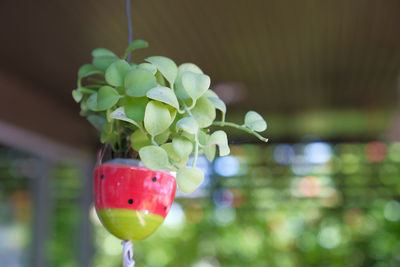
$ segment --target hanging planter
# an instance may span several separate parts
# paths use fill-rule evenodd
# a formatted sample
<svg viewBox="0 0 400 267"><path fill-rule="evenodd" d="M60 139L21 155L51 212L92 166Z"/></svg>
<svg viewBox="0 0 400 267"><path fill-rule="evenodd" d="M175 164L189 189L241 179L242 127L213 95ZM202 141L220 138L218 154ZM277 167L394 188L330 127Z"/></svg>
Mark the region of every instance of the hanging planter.
<svg viewBox="0 0 400 267"><path fill-rule="evenodd" d="M133 164L121 159L117 159L100 165L95 168L94 181L95 205L97 213L102 223L109 232L122 240L139 241L151 235L160 225L164 220L169 211L174 199L176 188L175 178L171 175L162 171L155 171L139 166L138 161L133 161Z"/></svg>
<svg viewBox="0 0 400 267"><path fill-rule="evenodd" d="M109 49L99 48L92 51L93 60L91 64L85 64L79 69L77 87L72 93L73 98L81 106L81 113L100 133L100 141L106 144L111 157L104 157L104 150L99 164L95 170L95 204L98 216L107 230L118 238L127 241L136 241L141 240L152 234L159 226L167 215L173 201L177 184L182 193L191 193L199 187L204 178L203 172L196 167L198 156L203 154L212 162L218 151L219 156L224 156L230 153L227 136L224 130L210 131L210 126L237 128L255 136L264 142L268 141L258 133L267 129L267 123L256 111L249 111L245 116L243 125L225 121L226 105L210 87L211 80L199 67L191 63L184 63L178 66L174 61L166 57L158 56L149 57L140 63L129 62L131 52L148 46L147 41L137 40L130 43L123 56L119 57ZM221 113L221 119L216 121L217 110ZM129 259L134 251L126 249ZM191 165L187 166L190 156L194 158ZM130 248L130 242L124 242L125 248ZM169 174L168 170L176 173L176 178Z"/></svg>

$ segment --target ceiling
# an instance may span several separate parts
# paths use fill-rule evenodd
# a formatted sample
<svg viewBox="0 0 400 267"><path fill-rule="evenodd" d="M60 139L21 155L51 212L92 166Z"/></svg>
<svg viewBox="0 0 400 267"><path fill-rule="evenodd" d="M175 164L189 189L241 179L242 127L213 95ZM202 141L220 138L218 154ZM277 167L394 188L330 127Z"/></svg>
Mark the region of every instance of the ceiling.
<svg viewBox="0 0 400 267"><path fill-rule="evenodd" d="M241 97L232 101L228 108L234 112L254 109L264 113L292 114L303 110L334 109L383 109L395 107L397 99L397 80L400 63L400 1L334 0L279 1L255 0L250 1L206 0L199 1L171 0L132 0L132 10L134 37L149 41L150 48L134 53L133 59L139 61L149 55L163 55L174 59L177 63L192 62L200 66L212 79L212 85L223 95L231 90ZM78 107L71 98L71 90L75 88L77 70L79 66L90 61L90 51L97 47L106 47L122 55L127 42L127 24L125 14L125 1L90 0L86 1L23 1L3 0L0 4L0 28L2 35L0 54L0 70L3 75L9 75L28 86L33 94L43 95L70 117L76 117L76 127L59 140L74 142L73 138L80 138L81 145L91 139L93 132L86 134L89 128L78 115ZM2 102L3 108L15 107L13 101ZM29 110L29 116L35 117L37 110ZM30 101L24 95L19 96L22 102Z"/></svg>

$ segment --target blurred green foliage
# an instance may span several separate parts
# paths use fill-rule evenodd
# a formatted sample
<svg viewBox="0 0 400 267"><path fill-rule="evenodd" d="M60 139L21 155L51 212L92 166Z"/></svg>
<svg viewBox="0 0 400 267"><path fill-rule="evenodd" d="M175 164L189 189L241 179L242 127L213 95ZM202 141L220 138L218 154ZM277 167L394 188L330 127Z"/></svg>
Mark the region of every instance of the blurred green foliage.
<svg viewBox="0 0 400 267"><path fill-rule="evenodd" d="M164 224L149 238L135 244L134 258L138 266L321 266L400 266L400 143L369 142L329 144L325 143L271 144L264 146L248 145L232 146L232 157L218 158L209 168L205 186L198 191L195 199L179 194L174 205ZM29 254L33 228L32 181L36 163L35 159L23 156L11 149L0 151L0 200L0 226L12 229L13 237L3 235L1 252L8 253L9 258ZM80 224L81 220L80 203L83 181L81 172L68 164L56 164L52 169L50 187L50 215L47 241L45 246L50 266L79 266ZM99 222L93 207L89 213L93 228L93 244L96 250L93 259L93 266L98 267L122 266L122 247L119 240L108 233ZM13 254L18 249L24 253Z"/></svg>

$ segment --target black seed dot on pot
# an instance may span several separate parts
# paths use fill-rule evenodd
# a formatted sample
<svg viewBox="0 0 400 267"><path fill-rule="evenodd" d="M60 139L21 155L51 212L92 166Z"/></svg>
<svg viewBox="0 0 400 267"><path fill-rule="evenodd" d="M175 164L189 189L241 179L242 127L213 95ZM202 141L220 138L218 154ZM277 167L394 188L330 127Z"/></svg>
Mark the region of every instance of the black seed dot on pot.
<svg viewBox="0 0 400 267"><path fill-rule="evenodd" d="M134 202L134 200L133 199L129 199L128 202L129 204L133 204Z"/></svg>
<svg viewBox="0 0 400 267"><path fill-rule="evenodd" d="M104 179L105 175L103 173L101 176L101 179Z"/></svg>
<svg viewBox="0 0 400 267"><path fill-rule="evenodd" d="M166 208L168 207L164 206L164 210L168 209Z"/></svg>
<svg viewBox="0 0 400 267"><path fill-rule="evenodd" d="M156 176L155 178L154 176L152 179L153 182L156 182L157 180Z"/></svg>

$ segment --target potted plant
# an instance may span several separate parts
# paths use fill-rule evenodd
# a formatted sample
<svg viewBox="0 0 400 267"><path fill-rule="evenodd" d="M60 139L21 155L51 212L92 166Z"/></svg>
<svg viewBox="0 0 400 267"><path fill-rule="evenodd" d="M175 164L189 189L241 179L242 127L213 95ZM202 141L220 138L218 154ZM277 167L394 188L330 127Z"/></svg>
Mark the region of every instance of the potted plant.
<svg viewBox="0 0 400 267"><path fill-rule="evenodd" d="M203 172L196 167L198 156L202 153L212 162L217 152L221 157L230 154L227 136L223 130L209 131L211 126L234 127L254 135L264 142L268 141L258 133L267 129L266 121L256 111L250 111L246 114L242 125L225 121L226 105L210 88L210 78L195 64L185 63L178 66L169 58L159 56L147 57L143 63L132 63L125 60L127 54L137 49L148 47L148 43L142 40L135 40L129 46L121 58L109 50L100 47L92 51L93 63L83 65L78 72L77 89L72 91L73 99L81 105L81 113L100 133L100 141L106 145L101 157L108 153L109 162L101 161L95 172L95 204L99 217L108 230L121 239L134 241L142 239L151 234L161 223L167 214L173 201L176 187L175 178L167 171L176 172L176 182L183 193L192 193L203 182ZM220 112L221 120L216 121L216 111ZM189 156L193 156L193 163L188 167ZM125 159L132 159L128 163Z"/></svg>

